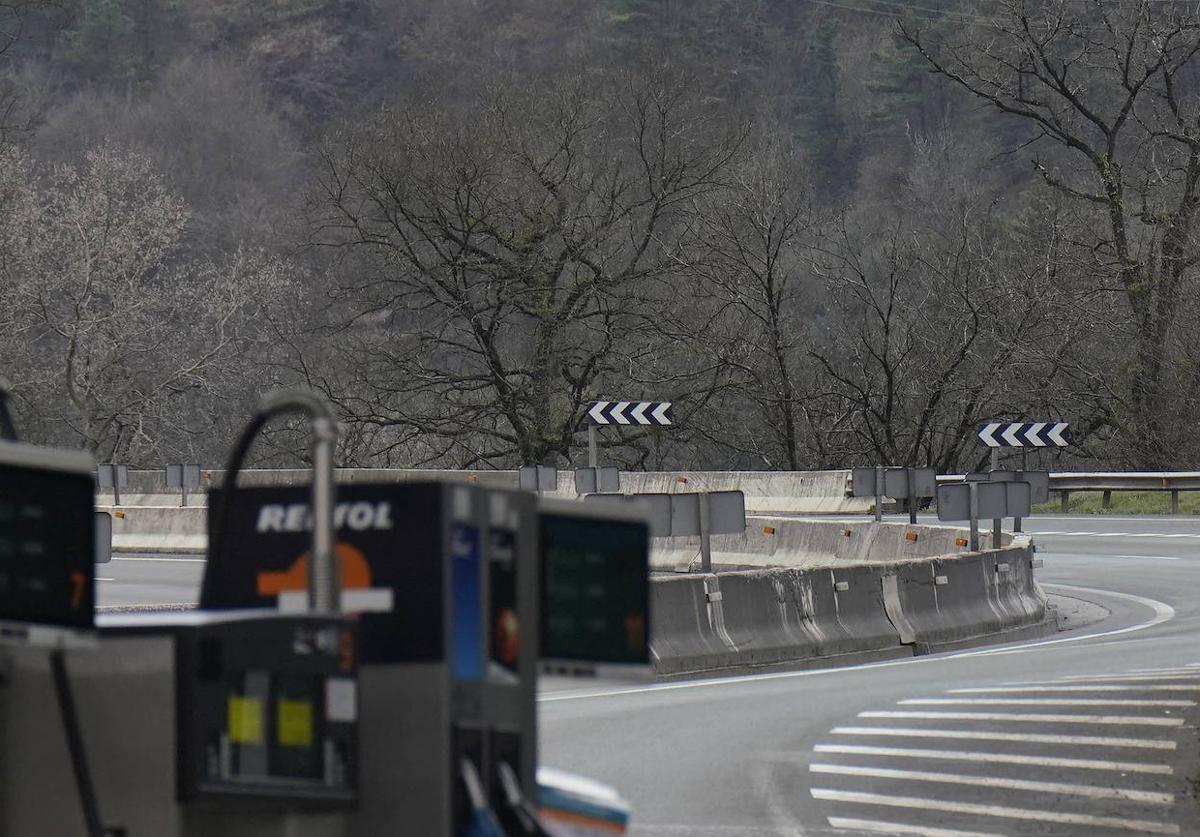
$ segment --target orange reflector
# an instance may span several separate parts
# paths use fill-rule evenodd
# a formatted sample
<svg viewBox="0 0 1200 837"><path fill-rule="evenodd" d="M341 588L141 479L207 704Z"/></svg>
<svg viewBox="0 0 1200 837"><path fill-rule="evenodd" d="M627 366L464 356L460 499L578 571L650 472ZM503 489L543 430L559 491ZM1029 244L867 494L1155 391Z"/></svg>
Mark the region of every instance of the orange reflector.
<svg viewBox="0 0 1200 837"><path fill-rule="evenodd" d="M112 515L116 518L123 519L125 518L125 513L120 511L114 511Z"/></svg>
<svg viewBox="0 0 1200 837"><path fill-rule="evenodd" d="M679 474L674 480L678 483L688 483L688 478Z"/></svg>
<svg viewBox="0 0 1200 837"><path fill-rule="evenodd" d="M913 541L914 542L918 540L918 536L916 532L905 532L905 539L909 541Z"/></svg>
<svg viewBox="0 0 1200 837"><path fill-rule="evenodd" d="M955 543L958 546L963 547L968 546L968 540L964 538L956 538Z"/></svg>
<svg viewBox="0 0 1200 837"><path fill-rule="evenodd" d="M767 535L773 535L776 531L775 527L769 526L764 526L762 529L763 533Z"/></svg>
<svg viewBox="0 0 1200 837"><path fill-rule="evenodd" d="M474 474L470 474L466 476L466 481L471 482L478 482L478 477Z"/></svg>

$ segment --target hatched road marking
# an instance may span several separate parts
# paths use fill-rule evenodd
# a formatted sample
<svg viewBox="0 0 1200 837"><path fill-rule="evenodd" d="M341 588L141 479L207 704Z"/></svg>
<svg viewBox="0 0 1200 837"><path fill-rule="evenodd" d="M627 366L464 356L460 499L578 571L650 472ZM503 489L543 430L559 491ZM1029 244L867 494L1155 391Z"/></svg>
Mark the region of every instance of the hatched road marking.
<svg viewBox="0 0 1200 837"><path fill-rule="evenodd" d="M1087 699L1065 698L921 698L900 700L898 705L1004 705L1027 706L1113 706L1136 707L1189 707L1196 706L1196 702L1191 700L1177 699L1152 700L1144 699Z"/></svg>
<svg viewBox="0 0 1200 837"><path fill-rule="evenodd" d="M1054 723L1175 727L1184 724L1183 718L1170 718L1135 716L1085 715L1062 714L959 712L915 711L887 711L867 711L857 714L861 718L886 719L901 719L990 721L1020 723Z"/></svg>
<svg viewBox="0 0 1200 837"><path fill-rule="evenodd" d="M813 752L905 758L919 758L950 761L1017 764L1033 766L1169 775L1173 774L1173 768L1169 765L1149 763L1085 759L1002 753L911 748L897 748L861 745L818 744Z"/></svg>
<svg viewBox="0 0 1200 837"><path fill-rule="evenodd" d="M835 828L895 835L919 835L923 837L1004 837L994 833L936 828L882 821L840 817L829 817L828 821L831 827Z"/></svg>
<svg viewBox="0 0 1200 837"><path fill-rule="evenodd" d="M985 776L962 775L949 773L817 763L810 765L810 772L815 773L964 785L1081 796L1095 798L1128 800L1160 805L1171 805L1174 801L1174 794L1111 787L1054 782L1046 782Z"/></svg>
<svg viewBox="0 0 1200 837"><path fill-rule="evenodd" d="M867 727L847 726L831 729L832 734L851 735L870 735L903 737L1009 741L1072 745L1172 750L1178 749L1175 740L1096 736L1073 736L1053 734L1034 734L963 730L894 728L890 727Z"/></svg>
<svg viewBox="0 0 1200 837"><path fill-rule="evenodd" d="M1173 824L1156 821L1076 814L1066 812L947 801L915 797L907 797L870 793L840 791L822 788L811 788L812 797L819 799L873 805L966 814L978 816L1027 820L1118 829L1144 833L1176 835L1180 833L1179 827Z"/></svg>

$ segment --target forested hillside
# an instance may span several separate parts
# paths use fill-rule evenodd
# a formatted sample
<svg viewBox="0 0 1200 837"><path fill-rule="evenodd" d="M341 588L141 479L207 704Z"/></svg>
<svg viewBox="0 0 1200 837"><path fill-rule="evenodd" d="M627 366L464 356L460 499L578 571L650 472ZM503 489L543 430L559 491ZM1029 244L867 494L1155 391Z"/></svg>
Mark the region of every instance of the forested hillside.
<svg viewBox="0 0 1200 837"><path fill-rule="evenodd" d="M1188 468L1200 465L1193 425L1200 396L1200 310L1194 289L1200 249L1200 12L1195 3L1157 0L556 0L14 0L0 10L0 374L11 379L25 435L145 467L185 459L217 464L260 393L295 383L323 390L340 410L345 464L482 468L581 460L583 407L596 397L673 400L676 428L606 434L604 459L636 467L809 468L880 462L968 469L984 459L972 428L986 419L1070 420L1079 442L1058 465ZM266 462L303 458L303 446L284 430L257 453Z"/></svg>

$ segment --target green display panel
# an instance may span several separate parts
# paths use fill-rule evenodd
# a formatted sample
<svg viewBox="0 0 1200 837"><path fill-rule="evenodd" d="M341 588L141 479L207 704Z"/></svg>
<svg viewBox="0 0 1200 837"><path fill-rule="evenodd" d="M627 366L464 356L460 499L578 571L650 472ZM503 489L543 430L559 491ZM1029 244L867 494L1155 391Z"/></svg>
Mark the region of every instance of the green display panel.
<svg viewBox="0 0 1200 837"><path fill-rule="evenodd" d="M649 658L649 532L645 523L562 513L541 513L542 630L541 654L544 659L601 664L647 665Z"/></svg>
<svg viewBox="0 0 1200 837"><path fill-rule="evenodd" d="M94 484L86 459L69 452L50 451L13 443L0 443L0 625L24 624L80 630L94 627L95 548L94 513Z"/></svg>

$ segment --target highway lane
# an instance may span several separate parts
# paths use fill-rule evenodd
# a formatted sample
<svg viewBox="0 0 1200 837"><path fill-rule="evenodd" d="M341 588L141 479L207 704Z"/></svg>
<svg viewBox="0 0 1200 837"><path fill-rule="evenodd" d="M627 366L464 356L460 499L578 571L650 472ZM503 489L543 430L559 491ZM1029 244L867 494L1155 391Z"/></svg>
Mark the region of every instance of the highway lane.
<svg viewBox="0 0 1200 837"><path fill-rule="evenodd" d="M155 605L170 605L193 604L198 600L200 582L203 574L204 559L200 556L155 554L122 555L118 553L109 563L97 565L97 603L100 608Z"/></svg>
<svg viewBox="0 0 1200 837"><path fill-rule="evenodd" d="M845 668L643 686L594 685L544 694L540 703L543 761L610 781L630 799L636 813L635 835L925 834L940 837L973 834L1200 834L1200 819L1188 779L1200 773L1196 729L1200 696L1200 602L1200 520L1152 518L1086 518L1047 516L1032 523L1044 566L1038 578L1056 591L1099 602L1113 611L1106 622L1044 641Z"/></svg>

